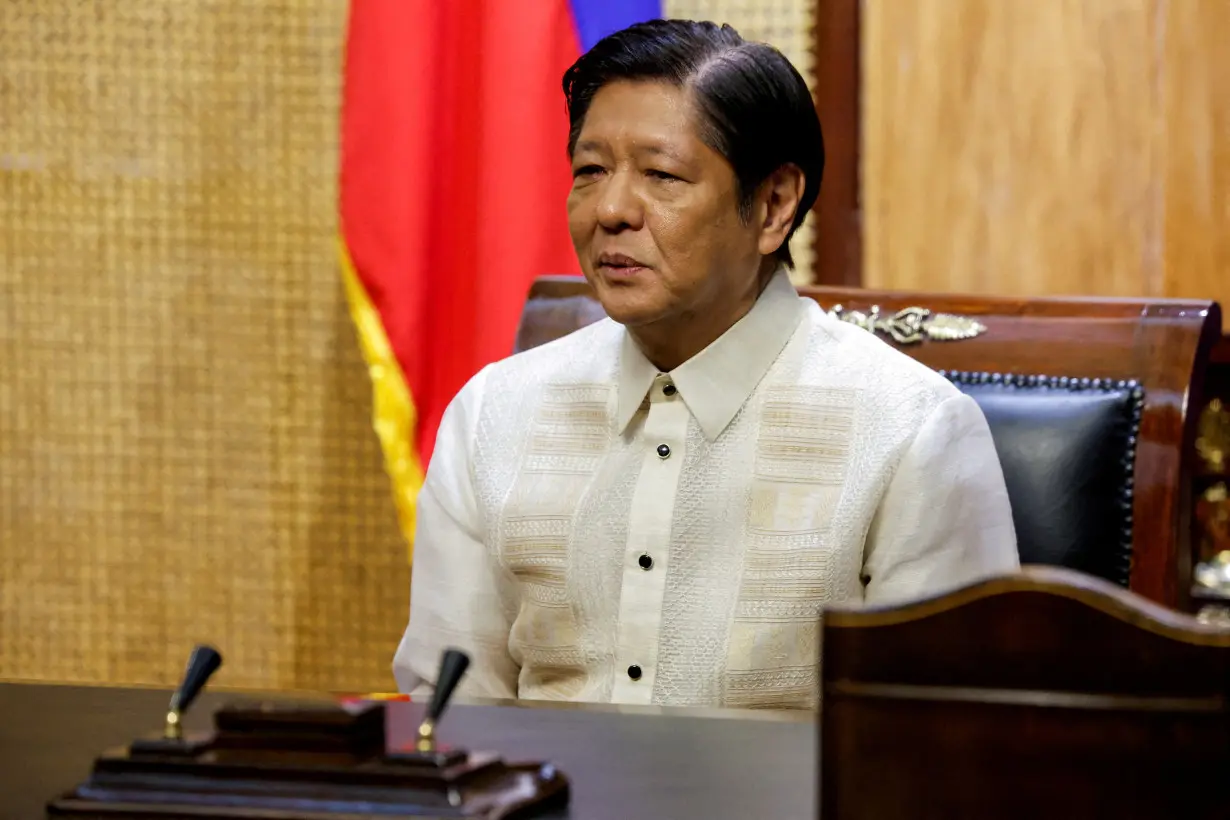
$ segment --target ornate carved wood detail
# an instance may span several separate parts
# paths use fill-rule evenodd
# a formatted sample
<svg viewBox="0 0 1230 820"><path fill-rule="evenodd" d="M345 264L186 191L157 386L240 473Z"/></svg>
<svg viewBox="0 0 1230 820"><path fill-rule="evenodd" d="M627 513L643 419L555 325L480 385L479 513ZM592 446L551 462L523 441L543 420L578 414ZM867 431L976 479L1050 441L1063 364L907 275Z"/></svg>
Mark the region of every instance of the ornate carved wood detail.
<svg viewBox="0 0 1230 820"><path fill-rule="evenodd" d="M873 305L867 311L847 310L840 303L826 312L834 318L860 327L870 332L884 334L900 345L917 344L925 340L938 341L955 341L973 338L986 332L986 326L969 317L945 313L936 313L924 307L910 306L891 313L883 313L878 305Z"/></svg>

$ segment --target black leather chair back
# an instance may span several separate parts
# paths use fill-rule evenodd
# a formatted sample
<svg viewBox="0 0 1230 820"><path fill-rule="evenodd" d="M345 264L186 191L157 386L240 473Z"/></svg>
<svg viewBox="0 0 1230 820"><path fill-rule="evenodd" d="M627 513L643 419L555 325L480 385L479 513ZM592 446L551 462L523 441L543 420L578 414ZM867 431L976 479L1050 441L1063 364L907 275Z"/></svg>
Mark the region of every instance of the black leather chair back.
<svg viewBox="0 0 1230 820"><path fill-rule="evenodd" d="M1055 565L1076 569L1127 587L1133 549L1133 473L1144 395L1138 382L990 373L943 372L963 392L975 399L986 417L999 455L1012 507L1021 563Z"/></svg>

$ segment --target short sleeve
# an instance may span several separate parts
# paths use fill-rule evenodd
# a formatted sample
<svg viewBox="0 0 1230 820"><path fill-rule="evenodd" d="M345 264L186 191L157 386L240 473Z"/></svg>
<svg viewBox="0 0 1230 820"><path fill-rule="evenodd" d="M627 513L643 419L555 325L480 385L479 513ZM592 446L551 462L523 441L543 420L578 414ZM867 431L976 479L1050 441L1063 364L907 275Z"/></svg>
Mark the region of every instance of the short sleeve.
<svg viewBox="0 0 1230 820"><path fill-rule="evenodd" d="M865 602L878 604L896 602L936 594L988 576L1014 572L1020 568L1010 504L999 459L985 418L973 399L961 394L943 400L925 420L900 462L871 524L864 552Z"/></svg>

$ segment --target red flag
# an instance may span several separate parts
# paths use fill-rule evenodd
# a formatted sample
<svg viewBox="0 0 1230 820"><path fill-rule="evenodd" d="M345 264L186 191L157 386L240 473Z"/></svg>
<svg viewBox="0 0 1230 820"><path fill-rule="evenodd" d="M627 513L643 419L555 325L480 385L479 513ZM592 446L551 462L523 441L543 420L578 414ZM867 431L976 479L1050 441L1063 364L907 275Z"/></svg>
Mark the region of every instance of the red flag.
<svg viewBox="0 0 1230 820"><path fill-rule="evenodd" d="M352 312L373 380L375 424L395 486L404 534L413 536L413 505L441 415L451 398L483 365L509 355L529 285L538 274L579 272L567 230L565 199L571 182L566 150L567 118L559 80L580 51L567 0L525 3L500 0L354 0L350 16L342 112L340 198L343 271Z"/></svg>

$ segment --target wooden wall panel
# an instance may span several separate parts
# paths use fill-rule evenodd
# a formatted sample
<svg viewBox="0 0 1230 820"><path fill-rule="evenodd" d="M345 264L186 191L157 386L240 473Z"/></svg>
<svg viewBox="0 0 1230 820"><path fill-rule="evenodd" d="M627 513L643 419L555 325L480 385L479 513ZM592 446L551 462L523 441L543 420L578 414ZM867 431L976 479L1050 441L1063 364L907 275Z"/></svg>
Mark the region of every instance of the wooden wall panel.
<svg viewBox="0 0 1230 820"><path fill-rule="evenodd" d="M812 81L817 109L822 123L825 148L825 167L820 194L814 210L814 284L856 287L862 284L862 231L860 166L861 126L861 0L823 0L817 4L815 28L815 75Z"/></svg>
<svg viewBox="0 0 1230 820"><path fill-rule="evenodd" d="M1165 295L1187 297L1215 295L1230 309L1230 3L1225 0L1172 0L1167 4L1166 41L1167 65L1162 77L1168 142L1166 156Z"/></svg>
<svg viewBox="0 0 1230 820"><path fill-rule="evenodd" d="M1230 246L1226 237L1230 159L1225 101L1230 97L1230 3L1213 0L865 0L863 33L864 115L865 284L875 287L1024 294L1173 295L1230 299Z"/></svg>

